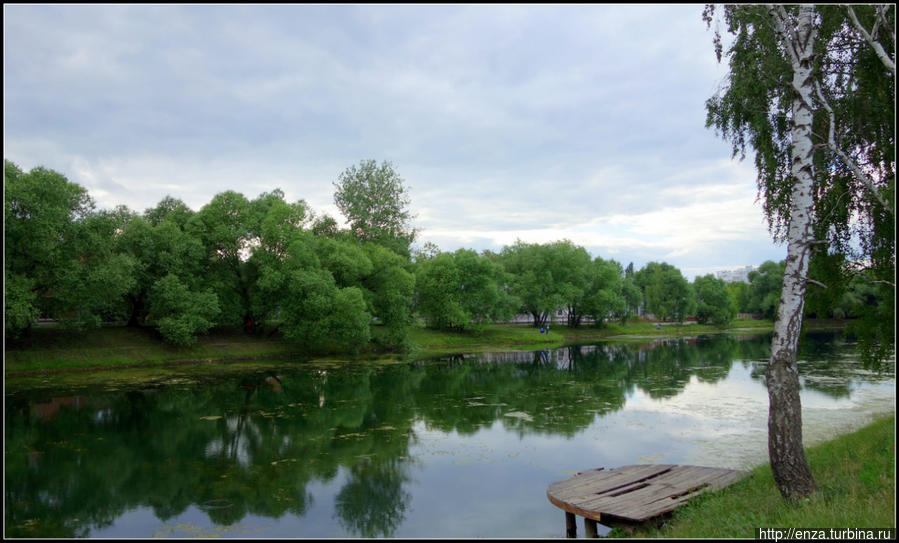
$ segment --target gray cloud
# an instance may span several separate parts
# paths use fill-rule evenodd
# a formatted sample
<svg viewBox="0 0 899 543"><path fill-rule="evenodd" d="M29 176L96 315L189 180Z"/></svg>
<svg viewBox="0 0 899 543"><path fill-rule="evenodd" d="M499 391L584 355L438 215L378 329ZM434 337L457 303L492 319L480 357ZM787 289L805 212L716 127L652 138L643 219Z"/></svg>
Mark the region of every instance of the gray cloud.
<svg viewBox="0 0 899 543"><path fill-rule="evenodd" d="M144 210L169 193L198 208L222 190L235 189L251 196L280 186L291 199L305 198L313 207L334 214L331 185L342 169L367 158L392 161L412 189L413 206L425 239L430 231L441 247L489 248L517 232L533 236L581 236L587 246L639 259L665 259L683 267L756 264L756 255L780 255L761 223L761 208L745 195L754 192L754 172L745 164L730 163L730 147L705 128L704 104L722 78L698 6L514 5L226 5L4 5L5 156L25 169L46 164L87 187L104 207L123 203ZM730 227L705 222L689 211L695 204L730 209ZM586 232L611 217L632 224L605 230L603 241L590 244ZM681 234L661 237L648 232L647 220L664 220L657 230ZM733 256L719 246L719 231L727 233ZM697 241L707 229L708 248ZM482 232L454 238L452 232ZM738 196L720 187L739 187Z"/></svg>

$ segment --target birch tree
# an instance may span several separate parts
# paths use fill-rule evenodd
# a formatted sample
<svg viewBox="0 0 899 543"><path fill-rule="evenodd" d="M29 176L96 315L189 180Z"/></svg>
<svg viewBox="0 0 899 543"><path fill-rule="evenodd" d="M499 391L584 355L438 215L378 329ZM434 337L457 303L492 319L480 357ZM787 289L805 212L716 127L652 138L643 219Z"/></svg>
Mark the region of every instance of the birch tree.
<svg viewBox="0 0 899 543"><path fill-rule="evenodd" d="M782 495L788 499L806 497L817 489L802 448L802 427L797 355L807 284L818 282L807 275L813 250L829 250L853 254L854 260L877 276L892 279L895 270L894 211L895 194L894 107L895 59L886 52L895 50L895 6L788 6L730 5L723 7L724 19L733 38L727 52L730 71L723 89L707 102L707 122L733 143L734 155L744 156L747 145L754 149L760 197L775 240L787 242L787 258L766 378L769 395L769 454L774 478ZM720 62L724 49L720 33L716 31L715 49ZM712 25L715 7L709 5L702 16Z"/></svg>

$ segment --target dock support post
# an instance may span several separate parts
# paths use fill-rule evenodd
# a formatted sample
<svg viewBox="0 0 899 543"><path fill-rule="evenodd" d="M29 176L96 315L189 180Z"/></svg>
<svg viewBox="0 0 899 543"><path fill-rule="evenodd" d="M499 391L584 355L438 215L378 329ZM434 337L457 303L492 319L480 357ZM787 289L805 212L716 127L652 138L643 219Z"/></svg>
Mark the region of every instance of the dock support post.
<svg viewBox="0 0 899 543"><path fill-rule="evenodd" d="M577 531L576 516L572 513L565 511L566 527L566 537L571 538L577 538Z"/></svg>
<svg viewBox="0 0 899 543"><path fill-rule="evenodd" d="M597 527L597 523L595 520L584 517L585 533L585 538L598 538Z"/></svg>

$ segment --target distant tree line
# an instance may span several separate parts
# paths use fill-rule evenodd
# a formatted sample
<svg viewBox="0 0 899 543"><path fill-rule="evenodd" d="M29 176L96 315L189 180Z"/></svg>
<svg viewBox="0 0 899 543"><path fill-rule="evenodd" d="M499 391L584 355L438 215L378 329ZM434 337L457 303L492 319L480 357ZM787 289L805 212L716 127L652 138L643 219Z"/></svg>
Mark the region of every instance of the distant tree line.
<svg viewBox="0 0 899 543"><path fill-rule="evenodd" d="M443 253L430 242L415 250L407 188L391 164L365 161L344 171L335 183L335 201L350 227L342 230L332 216L314 214L305 201L287 202L280 188L251 199L235 191L220 192L197 212L170 195L142 213L120 206L112 210L98 209L86 190L54 171L38 166L27 173L5 160L5 335L11 339L25 332L41 317L56 319L69 328L86 329L111 321L155 328L166 342L188 346L208 330L242 328L249 333L276 334L307 345L331 345L353 352L373 342L390 349L405 344L408 327L418 318L434 329L472 329L486 323L509 320L516 314L531 315L535 328L548 324L556 312L564 310L569 327L626 320L640 313L651 313L660 319L681 321L694 314L699 322L726 326L739 311L773 317L784 265L767 262L750 275L750 283L727 283L708 275L689 283L675 266L652 261L640 270L598 257L567 240L537 245L520 241L497 252L464 249ZM807 305L818 316L852 317L875 294L862 283L837 293L827 292Z"/></svg>

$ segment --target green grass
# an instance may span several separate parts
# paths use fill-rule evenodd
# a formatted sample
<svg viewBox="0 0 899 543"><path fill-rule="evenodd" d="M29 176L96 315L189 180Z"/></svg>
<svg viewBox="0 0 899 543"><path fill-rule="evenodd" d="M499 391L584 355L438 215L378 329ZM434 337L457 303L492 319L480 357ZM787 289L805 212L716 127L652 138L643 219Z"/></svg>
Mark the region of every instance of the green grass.
<svg viewBox="0 0 899 543"><path fill-rule="evenodd" d="M594 326L583 326L575 329L565 328L566 341L571 341L614 338L618 336L655 337L666 337L718 333L740 333L744 332L755 333L773 330L773 321L766 320L742 319L733 321L729 326L723 328L711 325L668 323L663 323L660 330L655 322L643 321L631 321L626 324L621 324L616 322L606 323L601 329Z"/></svg>
<svg viewBox="0 0 899 543"><path fill-rule="evenodd" d="M169 362L195 360L248 358L294 354L301 350L297 345L276 337L270 338L239 333L219 332L201 336L196 345L189 347L176 347L165 344L151 328L108 327L82 332L49 327L33 329L27 337L13 342L7 342L5 353L5 372L60 370L79 368L110 368L157 362Z"/></svg>
<svg viewBox="0 0 899 543"><path fill-rule="evenodd" d="M277 357L339 355L339 347L332 346L329 350L315 352L277 336L249 335L240 332L215 332L200 337L196 345L189 347L176 347L165 344L153 329L112 326L86 332L78 332L52 327L35 327L26 338L7 342L5 352L5 371L7 375L35 371L43 372L91 368L109 369L139 365L188 361L228 361ZM587 326L574 329L555 323L548 334L541 334L537 328L529 325L485 325L469 331L440 331L417 326L411 328L406 352L395 354L417 359L454 353L496 350L531 350L603 340L619 341L716 333L756 333L772 330L773 322L761 320L740 320L723 330L713 326L690 324L664 324L660 330L652 322L608 323L602 328ZM809 321L807 327L834 327L843 323ZM379 329L372 330L377 338Z"/></svg>
<svg viewBox="0 0 899 543"><path fill-rule="evenodd" d="M895 528L895 415L889 415L857 431L807 449L806 454L819 491L809 499L792 503L785 502L777 490L769 465L765 464L752 471L752 476L721 491L704 495L676 511L659 526L649 522L635 528L630 536L648 538L757 538L759 528L837 528ZM619 528L612 535L624 535Z"/></svg>
<svg viewBox="0 0 899 543"><path fill-rule="evenodd" d="M542 346L560 346L564 340L565 328L560 326L551 326L549 333L541 334L538 328L528 325L505 325L489 324L470 331L451 331L435 330L420 326L413 327L410 331L410 341L422 351L426 353L437 351L464 349L472 349L493 348L497 346L508 347L519 347L529 349L538 348Z"/></svg>

